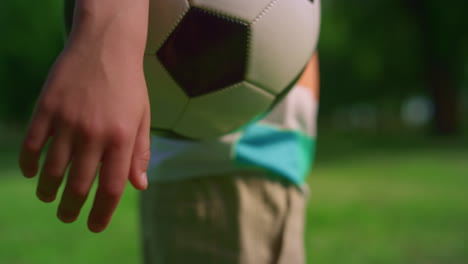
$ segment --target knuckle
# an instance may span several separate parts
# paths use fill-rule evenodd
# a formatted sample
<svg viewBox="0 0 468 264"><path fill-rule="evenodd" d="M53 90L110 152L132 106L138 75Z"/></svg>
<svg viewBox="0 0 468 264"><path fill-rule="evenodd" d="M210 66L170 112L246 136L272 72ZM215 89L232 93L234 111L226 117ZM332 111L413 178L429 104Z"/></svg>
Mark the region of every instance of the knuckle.
<svg viewBox="0 0 468 264"><path fill-rule="evenodd" d="M74 115L72 113L65 111L63 111L58 115L60 120L64 125L69 126L74 126L75 120Z"/></svg>
<svg viewBox="0 0 468 264"><path fill-rule="evenodd" d="M41 100L40 101L38 105L38 112L42 113L43 114L49 115L53 114L58 107L58 101L54 98L50 96L46 96Z"/></svg>
<svg viewBox="0 0 468 264"><path fill-rule="evenodd" d="M28 136L24 141L24 149L28 152L36 154L40 152L41 148L41 146L39 142L32 136Z"/></svg>
<svg viewBox="0 0 468 264"><path fill-rule="evenodd" d="M60 181L63 175L63 172L59 167L50 165L44 165L44 173L47 180L51 181L56 182Z"/></svg>
<svg viewBox="0 0 468 264"><path fill-rule="evenodd" d="M151 156L151 152L149 148L148 149L142 152L141 157L140 159L147 162L150 160Z"/></svg>
<svg viewBox="0 0 468 264"><path fill-rule="evenodd" d="M103 187L102 189L102 193L105 198L111 201L116 201L120 199L122 192L121 190L115 187Z"/></svg>
<svg viewBox="0 0 468 264"><path fill-rule="evenodd" d="M80 185L74 185L70 187L69 193L71 197L75 200L79 201L83 200L87 197L88 193L88 189Z"/></svg>
<svg viewBox="0 0 468 264"><path fill-rule="evenodd" d="M147 166L149 163L151 157L151 153L149 149L148 150L141 152L137 158L137 160L141 165L143 167L147 167Z"/></svg>
<svg viewBox="0 0 468 264"><path fill-rule="evenodd" d="M99 128L100 127L95 124L89 123L82 123L78 126L78 130L81 135L82 138L88 141L93 141L101 137L101 133L102 134Z"/></svg>
<svg viewBox="0 0 468 264"><path fill-rule="evenodd" d="M115 144L120 145L127 143L130 139L131 137L131 133L129 129L122 126L114 126L110 134L110 139L111 143Z"/></svg>

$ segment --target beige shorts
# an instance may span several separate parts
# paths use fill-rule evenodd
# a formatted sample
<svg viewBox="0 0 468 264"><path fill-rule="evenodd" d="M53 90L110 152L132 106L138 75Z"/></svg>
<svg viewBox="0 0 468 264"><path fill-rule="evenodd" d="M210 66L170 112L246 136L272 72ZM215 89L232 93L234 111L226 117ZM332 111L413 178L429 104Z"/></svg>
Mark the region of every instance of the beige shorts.
<svg viewBox="0 0 468 264"><path fill-rule="evenodd" d="M141 195L141 203L142 239L145 264L294 264L305 264L304 231L306 195L294 185L271 180L257 172L237 172L232 174L203 177L174 182L159 182L150 184L150 188Z"/></svg>

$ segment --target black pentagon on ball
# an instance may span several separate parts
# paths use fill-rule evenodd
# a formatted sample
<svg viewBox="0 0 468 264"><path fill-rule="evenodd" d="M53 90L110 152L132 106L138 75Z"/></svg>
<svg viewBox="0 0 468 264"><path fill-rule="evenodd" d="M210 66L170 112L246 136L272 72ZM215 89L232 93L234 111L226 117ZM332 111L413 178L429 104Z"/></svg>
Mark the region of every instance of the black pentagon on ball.
<svg viewBox="0 0 468 264"><path fill-rule="evenodd" d="M157 52L157 57L176 82L185 92L190 97L195 97L217 91L240 82L244 80L246 72L249 32L249 25L245 22L209 11L192 7L183 18L176 28Z"/></svg>

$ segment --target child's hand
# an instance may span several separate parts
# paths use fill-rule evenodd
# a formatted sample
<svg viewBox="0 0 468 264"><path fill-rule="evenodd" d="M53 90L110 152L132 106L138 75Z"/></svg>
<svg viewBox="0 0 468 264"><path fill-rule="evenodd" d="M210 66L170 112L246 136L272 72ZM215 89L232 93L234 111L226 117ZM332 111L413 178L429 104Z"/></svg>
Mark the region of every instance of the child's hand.
<svg viewBox="0 0 468 264"><path fill-rule="evenodd" d="M87 197L96 175L99 169L98 189L88 221L88 228L94 232L101 232L106 228L119 202L128 178L136 189L144 190L147 186L146 169L150 157L149 148L150 114L149 103L140 54L121 53L104 44L77 37L63 52L52 69L41 95L21 150L20 165L24 175L29 178L33 177L38 173L40 155L46 142L50 139L50 145L40 175L37 191L38 198L46 203L54 201L65 174L67 167L71 165L66 183L58 210L58 216L63 222L70 223L76 220Z"/></svg>

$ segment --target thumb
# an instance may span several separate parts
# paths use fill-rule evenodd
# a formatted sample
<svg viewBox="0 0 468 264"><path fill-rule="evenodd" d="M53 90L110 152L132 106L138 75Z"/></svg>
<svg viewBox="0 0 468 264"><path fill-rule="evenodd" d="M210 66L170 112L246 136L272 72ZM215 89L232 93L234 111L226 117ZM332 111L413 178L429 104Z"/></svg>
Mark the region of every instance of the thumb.
<svg viewBox="0 0 468 264"><path fill-rule="evenodd" d="M140 190L144 190L148 187L147 170L150 158L150 115L149 106L145 110L135 141L134 149L132 158L130 174L129 179L131 183L136 189Z"/></svg>

